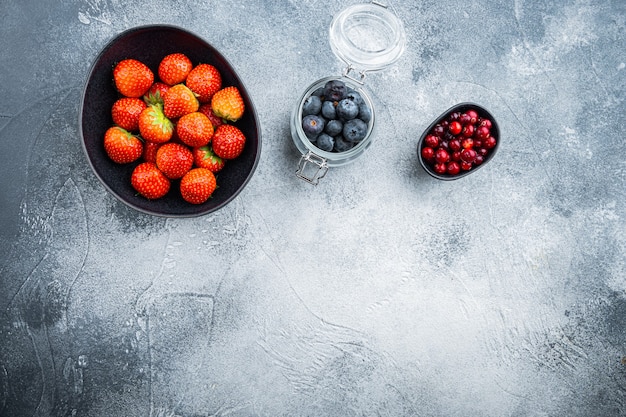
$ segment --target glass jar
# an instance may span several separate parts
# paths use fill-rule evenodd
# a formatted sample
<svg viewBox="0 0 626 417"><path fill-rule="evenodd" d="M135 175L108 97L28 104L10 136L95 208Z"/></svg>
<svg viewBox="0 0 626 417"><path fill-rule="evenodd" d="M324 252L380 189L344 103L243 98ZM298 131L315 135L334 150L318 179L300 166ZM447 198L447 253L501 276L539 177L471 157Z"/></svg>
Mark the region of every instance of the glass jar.
<svg viewBox="0 0 626 417"><path fill-rule="evenodd" d="M332 51L346 65L341 76L331 76L318 80L310 85L299 98L297 104L292 112L290 123L291 135L294 143L302 155L299 161L296 176L312 184L317 184L320 179L325 176L329 168L345 165L352 162L362 155L372 142L376 128L376 112L371 99L364 87L366 74L370 72L383 70L397 61L403 53L406 46L406 38L402 23L395 13L387 6L379 2L372 1L368 3L352 5L344 9L334 17L330 25L329 38ZM326 151L319 148L308 139L302 127L303 106L308 97L332 80L341 80L347 88L357 92L369 108L371 115L367 124L367 131L364 138L353 147L344 152Z"/></svg>

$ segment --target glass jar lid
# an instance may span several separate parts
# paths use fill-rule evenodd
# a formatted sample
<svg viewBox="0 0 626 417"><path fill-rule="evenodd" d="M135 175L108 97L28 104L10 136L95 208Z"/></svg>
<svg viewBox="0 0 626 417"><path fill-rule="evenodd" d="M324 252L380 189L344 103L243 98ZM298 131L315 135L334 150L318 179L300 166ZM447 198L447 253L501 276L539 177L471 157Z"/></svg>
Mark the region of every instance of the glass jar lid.
<svg viewBox="0 0 626 417"><path fill-rule="evenodd" d="M384 5L374 1L370 3L352 5L344 9L335 16L330 26L330 42L333 52L351 68L363 72L381 70L397 61L405 50L406 44L406 37L403 25L400 19Z"/></svg>

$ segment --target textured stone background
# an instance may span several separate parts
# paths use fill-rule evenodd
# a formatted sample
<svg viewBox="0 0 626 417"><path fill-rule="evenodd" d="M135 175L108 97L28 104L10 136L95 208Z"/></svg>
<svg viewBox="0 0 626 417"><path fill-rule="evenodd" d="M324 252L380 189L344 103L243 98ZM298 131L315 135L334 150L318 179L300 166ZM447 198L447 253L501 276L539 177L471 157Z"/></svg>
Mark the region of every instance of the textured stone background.
<svg viewBox="0 0 626 417"><path fill-rule="evenodd" d="M299 156L289 136L289 115L299 95L313 81L342 71L328 44L327 29L333 15L353 1L217 1L25 0L0 3L0 413L1 417L42 416L187 416L626 416L626 165L625 160L626 4L623 0L397 1L394 6L406 25L409 43L401 60L387 71L369 76L366 83L380 115L378 136L363 158L348 166L331 170L316 188L297 179L294 174ZM79 142L78 113L81 90L92 61L110 38L131 27L154 23L174 24L193 31L219 49L236 68L255 102L263 133L262 159L248 187L230 204L217 213L193 219L163 219L137 213L107 193L90 169ZM448 184L433 180L419 168L414 150L420 133L444 110L463 100L480 103L494 114L501 127L502 146L494 161L472 176Z"/></svg>

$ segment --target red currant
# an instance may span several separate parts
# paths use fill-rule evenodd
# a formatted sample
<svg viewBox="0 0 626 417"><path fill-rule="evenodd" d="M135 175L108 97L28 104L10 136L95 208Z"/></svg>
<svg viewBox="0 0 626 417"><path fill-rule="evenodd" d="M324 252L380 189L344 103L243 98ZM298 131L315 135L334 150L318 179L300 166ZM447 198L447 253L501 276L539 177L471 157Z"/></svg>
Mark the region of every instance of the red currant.
<svg viewBox="0 0 626 417"><path fill-rule="evenodd" d="M462 161L460 164L461 169L465 171L467 171L471 169L472 168L472 164L473 163L469 162Z"/></svg>
<svg viewBox="0 0 626 417"><path fill-rule="evenodd" d="M483 126L489 128L487 129L491 129L492 125L492 122L488 119L480 119L479 122L479 126Z"/></svg>
<svg viewBox="0 0 626 417"><path fill-rule="evenodd" d="M463 125L467 125L471 121L471 117L466 113L462 113L459 117L458 121Z"/></svg>
<svg viewBox="0 0 626 417"><path fill-rule="evenodd" d="M475 158L473 162L475 166L481 165L484 161L484 159L482 155L478 154Z"/></svg>
<svg viewBox="0 0 626 417"><path fill-rule="evenodd" d="M451 160L454 161L458 162L461 161L461 151L454 151L451 155Z"/></svg>
<svg viewBox="0 0 626 417"><path fill-rule="evenodd" d="M437 124L433 129L433 134L439 137L443 136L444 132L445 134L445 129L441 124Z"/></svg>

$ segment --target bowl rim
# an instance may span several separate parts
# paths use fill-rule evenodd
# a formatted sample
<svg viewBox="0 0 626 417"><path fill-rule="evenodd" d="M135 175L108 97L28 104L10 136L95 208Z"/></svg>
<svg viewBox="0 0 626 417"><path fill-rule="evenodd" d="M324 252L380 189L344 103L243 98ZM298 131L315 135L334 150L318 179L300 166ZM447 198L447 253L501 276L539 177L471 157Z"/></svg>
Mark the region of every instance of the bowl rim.
<svg viewBox="0 0 626 417"><path fill-rule="evenodd" d="M220 59L234 70L233 65L219 50L201 36L191 31L176 25L168 24L145 24L126 29L110 37L92 60L82 86L80 103L78 111L78 125L81 145L91 170L106 190L118 200L127 206L142 213L158 217L171 218L188 218L199 217L216 211L227 205L238 196L251 180L260 160L262 148L262 133L257 111L254 105L249 106L246 110L251 112L255 125L255 130L257 138L257 147L251 168L243 181L230 196L216 206L205 210L187 213L163 212L142 207L129 201L112 188L105 180L96 169L86 145L83 127L83 116L85 105L86 92L97 65L107 51L119 40L136 32L166 29L180 32L196 39L218 54ZM233 71L233 76L248 94L248 89L237 72Z"/></svg>
<svg viewBox="0 0 626 417"><path fill-rule="evenodd" d="M478 103L466 101L456 104L447 109L434 119L424 131L420 137L417 144L417 155L420 164L426 173L436 179L446 181L451 181L459 179L469 175L477 171L487 164L495 155L499 149L501 138L499 126L494 116L484 107ZM497 138L496 146L491 151L483 163L469 170L457 175L439 174L435 173L425 162L421 154L422 145L425 138L436 124L446 117L452 112L472 108L476 110L479 115L488 117L492 123L492 132L496 133L491 135Z"/></svg>

